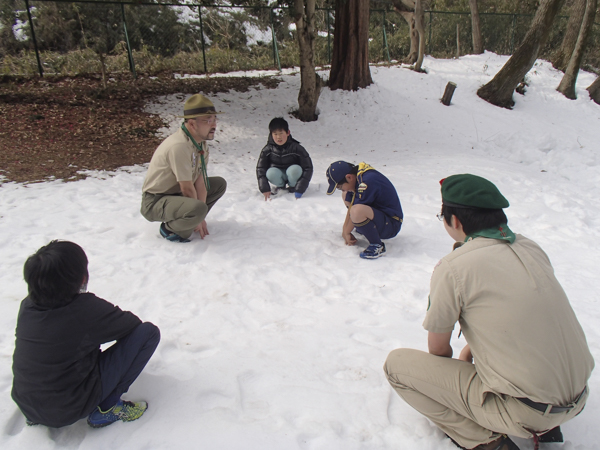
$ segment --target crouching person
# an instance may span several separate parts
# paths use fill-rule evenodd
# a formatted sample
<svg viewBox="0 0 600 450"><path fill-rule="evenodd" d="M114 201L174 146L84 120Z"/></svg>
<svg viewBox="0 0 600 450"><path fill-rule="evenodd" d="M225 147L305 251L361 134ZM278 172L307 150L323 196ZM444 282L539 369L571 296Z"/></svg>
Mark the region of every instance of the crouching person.
<svg viewBox="0 0 600 450"><path fill-rule="evenodd" d="M119 420L126 422L135 420L142 416L149 405L143 401L134 403L122 400L121 396L137 378L153 354L160 340L160 330L150 322L142 323L137 316L87 292L88 272L88 260L82 248L74 243L66 241L52 241L28 258L24 266L24 276L30 294L22 301L17 320L15 349L13 357L13 382L12 397L25 416L28 425L42 424L51 427L63 427L86 417L89 425L95 428L107 426ZM100 344L117 340L115 344L104 351L100 351Z"/></svg>
<svg viewBox="0 0 600 450"><path fill-rule="evenodd" d="M438 263L431 278L429 302L423 325L428 332L428 352L404 348L391 351L384 368L389 383L406 402L433 422L462 449L493 450L520 450L507 435L534 439L536 450L539 442L563 442L560 425L572 419L582 411L588 397L588 382L594 363L584 333L565 293L556 277L548 256L535 242L511 231L504 210L510 203L489 180L470 174L457 174L441 181L442 209L438 216L449 236L456 241L455 249ZM451 335L457 323L467 343L456 360L452 358Z"/></svg>
<svg viewBox="0 0 600 450"><path fill-rule="evenodd" d="M272 194L276 194L288 184L288 193L294 193L296 199L300 199L307 189L313 174L313 166L312 161L307 151L299 142L292 138L287 121L280 116L271 120L269 127L270 133L267 144L260 153L256 169L259 189L264 196L265 201L270 200ZM269 182L275 186L272 192Z"/></svg>

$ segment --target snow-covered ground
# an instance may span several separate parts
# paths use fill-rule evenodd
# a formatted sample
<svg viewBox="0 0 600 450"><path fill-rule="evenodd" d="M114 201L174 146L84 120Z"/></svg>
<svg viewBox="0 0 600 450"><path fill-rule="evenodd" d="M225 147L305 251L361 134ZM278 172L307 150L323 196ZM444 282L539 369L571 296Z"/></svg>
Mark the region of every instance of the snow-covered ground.
<svg viewBox="0 0 600 450"><path fill-rule="evenodd" d="M3 292L0 307L0 447L4 449L101 448L154 449L394 449L413 450L454 449L443 433L398 398L385 379L381 368L389 351L402 346L426 349L426 332L421 326L426 310L430 275L437 261L451 250L452 241L436 218L440 208L439 179L452 174L469 172L490 178L512 203L506 212L513 230L536 240L549 255L585 331L594 357L600 362L600 316L598 266L600 247L600 106L590 101L585 89L596 76L581 72L578 83L578 100L570 101L555 91L562 75L540 60L528 75L530 85L526 96L515 95L516 107L511 111L495 107L479 99L474 92L497 72L507 58L489 53L452 60L425 59L426 75L398 67L372 67L373 85L357 92L324 90L319 101L319 121L305 124L287 115L296 104L300 75L286 73L278 89L218 94L212 97L222 114L211 150L210 174L226 177L229 190L207 217L210 236L184 244L171 244L158 235L158 224L146 222L138 212L146 166L131 167L112 173L94 173L89 179L65 184L59 181L27 185L7 183L0 188L0 283ZM10 397L15 322L19 303L27 293L21 270L27 256L52 239L69 239L83 246L90 260L90 291L160 326L163 339L150 363L126 396L130 399L146 399L151 407L140 420L99 430L89 428L84 420L63 429L25 426L24 419ZM340 234L345 211L339 195L326 196L325 171L329 163L341 159L367 162L391 178L399 193L406 217L400 236L387 242L387 256L371 262L357 257L364 240L356 247L346 247ZM315 171L309 190L300 201L285 193L266 203L256 187L255 164L268 135L267 124L274 116L286 116L293 134L312 155ZM563 426L566 442L545 448L598 449L597 423L600 412L600 373L597 368L590 381L591 396L583 414ZM176 94L147 107L166 116L175 128L186 96ZM448 80L458 85L450 108L438 102ZM522 449L533 449L533 442L516 439ZM453 335L455 353L465 344Z"/></svg>

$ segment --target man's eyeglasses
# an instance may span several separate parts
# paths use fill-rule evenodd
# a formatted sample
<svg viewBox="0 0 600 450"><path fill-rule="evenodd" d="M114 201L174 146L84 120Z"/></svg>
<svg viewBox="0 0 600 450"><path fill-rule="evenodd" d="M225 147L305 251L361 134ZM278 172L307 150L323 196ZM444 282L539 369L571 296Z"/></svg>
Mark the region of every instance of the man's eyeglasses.
<svg viewBox="0 0 600 450"><path fill-rule="evenodd" d="M436 216L440 222L441 221L442 221L444 217L444 214L441 212L437 214Z"/></svg>
<svg viewBox="0 0 600 450"><path fill-rule="evenodd" d="M206 123L209 124L216 124L218 120L216 116L214 116L214 117L206 119L202 119L198 118L197 120L200 122Z"/></svg>

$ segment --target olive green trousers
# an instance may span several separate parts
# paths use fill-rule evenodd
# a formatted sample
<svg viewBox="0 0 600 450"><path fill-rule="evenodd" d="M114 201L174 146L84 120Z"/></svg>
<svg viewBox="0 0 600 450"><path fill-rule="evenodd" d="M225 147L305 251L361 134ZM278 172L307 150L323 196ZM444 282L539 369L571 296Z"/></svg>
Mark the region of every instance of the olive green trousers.
<svg viewBox="0 0 600 450"><path fill-rule="evenodd" d="M226 180L221 177L208 177L210 188L207 193L207 198L205 203L198 200L180 195L153 194L146 192L143 193L141 209L141 213L149 222L164 222L168 230L172 231L183 238L189 238L195 229L206 217L209 211L220 198L224 195L227 185Z"/></svg>

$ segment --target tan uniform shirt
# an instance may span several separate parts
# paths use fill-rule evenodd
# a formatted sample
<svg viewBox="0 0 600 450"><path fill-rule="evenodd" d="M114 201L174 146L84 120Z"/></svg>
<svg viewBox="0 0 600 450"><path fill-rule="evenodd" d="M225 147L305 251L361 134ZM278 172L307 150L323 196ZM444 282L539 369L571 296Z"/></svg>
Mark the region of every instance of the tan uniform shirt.
<svg viewBox="0 0 600 450"><path fill-rule="evenodd" d="M467 342L471 348L477 372L491 392L518 397L526 397L534 401L558 405L566 405L575 399L585 387L594 365L583 331L560 284L556 278L548 257L537 244L518 234L513 244L500 240L479 237L469 241L442 259L435 269L431 280L430 303L423 326L426 330L436 333L451 332L458 321Z"/></svg>
<svg viewBox="0 0 600 450"><path fill-rule="evenodd" d="M142 190L154 194L181 194L179 182L186 181L190 181L195 182L201 174L201 161L200 154L196 149L190 138L180 128L159 145L152 157ZM208 164L208 146L204 140L201 144L204 151L204 155L205 163Z"/></svg>

